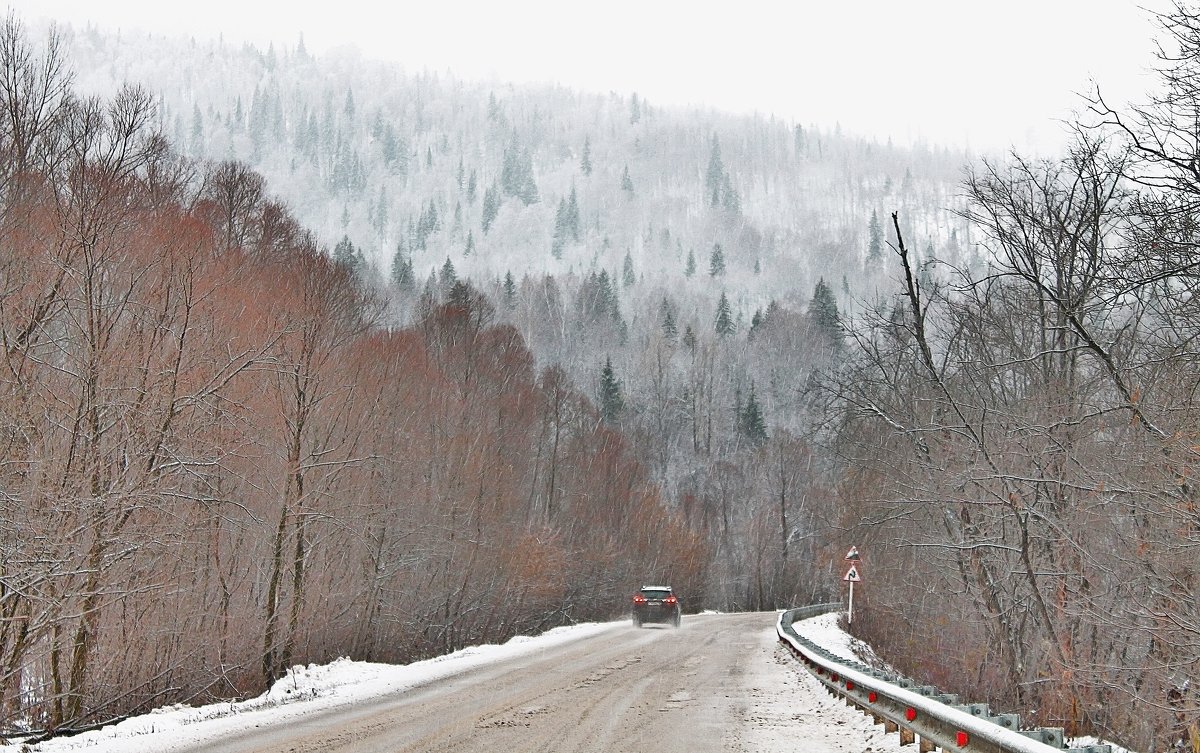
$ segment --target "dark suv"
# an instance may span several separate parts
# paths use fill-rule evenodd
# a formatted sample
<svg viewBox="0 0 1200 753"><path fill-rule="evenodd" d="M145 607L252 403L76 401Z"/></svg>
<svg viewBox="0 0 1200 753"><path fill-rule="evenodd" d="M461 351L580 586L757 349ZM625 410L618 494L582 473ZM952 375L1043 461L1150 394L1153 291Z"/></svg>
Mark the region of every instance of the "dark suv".
<svg viewBox="0 0 1200 753"><path fill-rule="evenodd" d="M670 586L646 585L633 597L632 621L634 626L640 628L644 622L652 622L669 623L675 627L679 627L681 619L681 608L679 600L672 590Z"/></svg>

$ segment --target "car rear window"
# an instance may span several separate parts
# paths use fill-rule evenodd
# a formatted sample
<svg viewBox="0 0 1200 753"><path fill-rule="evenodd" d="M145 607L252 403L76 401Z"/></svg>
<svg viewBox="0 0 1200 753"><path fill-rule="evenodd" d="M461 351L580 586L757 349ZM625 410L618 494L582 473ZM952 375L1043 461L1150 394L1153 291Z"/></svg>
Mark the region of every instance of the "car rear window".
<svg viewBox="0 0 1200 753"><path fill-rule="evenodd" d="M641 594L648 599L664 599L671 595L671 591L667 590L651 589L642 589Z"/></svg>

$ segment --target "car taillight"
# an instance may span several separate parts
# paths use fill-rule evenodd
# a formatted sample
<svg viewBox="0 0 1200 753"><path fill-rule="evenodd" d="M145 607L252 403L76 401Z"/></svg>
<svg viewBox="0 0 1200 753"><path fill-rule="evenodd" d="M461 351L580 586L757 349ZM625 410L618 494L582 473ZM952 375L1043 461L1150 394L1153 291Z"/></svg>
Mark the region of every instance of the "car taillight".
<svg viewBox="0 0 1200 753"><path fill-rule="evenodd" d="M639 604L647 602L646 601L645 597L639 594L634 597L634 602Z"/></svg>
<svg viewBox="0 0 1200 753"><path fill-rule="evenodd" d="M665 600L665 602L669 604L673 604L677 603L677 601L676 597L672 595L673 596L668 596Z"/></svg>

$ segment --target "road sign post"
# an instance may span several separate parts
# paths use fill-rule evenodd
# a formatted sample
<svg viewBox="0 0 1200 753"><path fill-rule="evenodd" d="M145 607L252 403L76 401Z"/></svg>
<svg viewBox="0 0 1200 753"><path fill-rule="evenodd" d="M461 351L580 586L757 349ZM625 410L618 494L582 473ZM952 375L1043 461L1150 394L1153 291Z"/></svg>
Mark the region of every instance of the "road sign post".
<svg viewBox="0 0 1200 753"><path fill-rule="evenodd" d="M848 625L852 624L853 616L853 603L854 585L854 581L851 581L849 587L848 610Z"/></svg>
<svg viewBox="0 0 1200 753"><path fill-rule="evenodd" d="M843 579L845 581L849 583L849 592L847 616L847 623L852 625L853 617L854 583L863 582L858 569L861 562L861 556L856 547L852 547L847 553L844 559L851 564Z"/></svg>

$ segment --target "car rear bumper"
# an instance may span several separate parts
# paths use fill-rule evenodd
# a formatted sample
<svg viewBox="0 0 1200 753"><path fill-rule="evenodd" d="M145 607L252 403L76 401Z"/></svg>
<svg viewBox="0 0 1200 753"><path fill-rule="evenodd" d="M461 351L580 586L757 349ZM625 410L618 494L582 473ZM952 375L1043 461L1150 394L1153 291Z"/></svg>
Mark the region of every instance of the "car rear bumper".
<svg viewBox="0 0 1200 753"><path fill-rule="evenodd" d="M679 612L674 609L652 608L634 609L634 615L640 622L671 622L678 618Z"/></svg>

